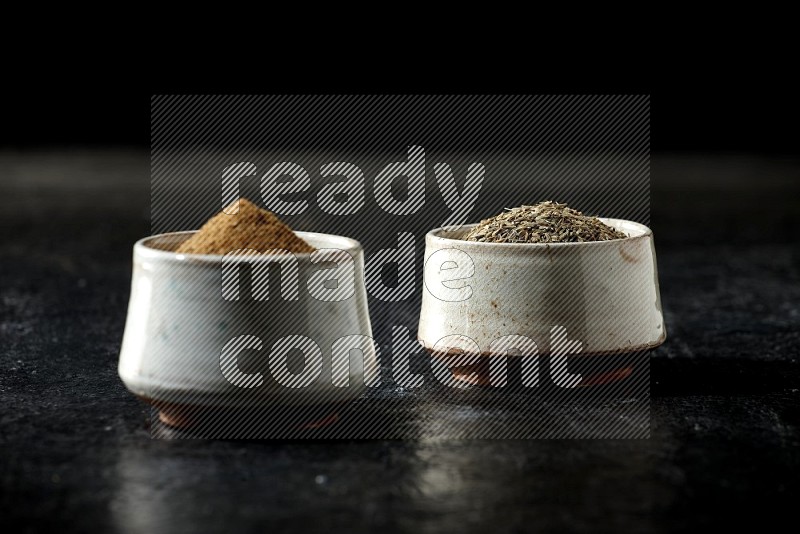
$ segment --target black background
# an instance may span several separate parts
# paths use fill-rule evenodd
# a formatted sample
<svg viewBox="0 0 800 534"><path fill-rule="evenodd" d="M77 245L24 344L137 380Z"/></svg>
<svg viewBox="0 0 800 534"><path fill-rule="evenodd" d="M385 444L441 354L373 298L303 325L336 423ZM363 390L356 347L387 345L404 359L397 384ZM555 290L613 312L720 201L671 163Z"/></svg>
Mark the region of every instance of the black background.
<svg viewBox="0 0 800 534"><path fill-rule="evenodd" d="M798 154L800 107L796 101L797 83L779 76L760 73L750 75L731 69L718 74L702 73L698 70L677 71L657 83L627 74L614 83L597 83L592 71L583 77L554 75L558 83L548 83L546 78L534 80L501 78L494 86L471 84L470 90L452 81L438 85L424 81L448 82L448 77L426 77L421 84L412 86L409 80L367 77L367 81L325 75L325 70L313 78L286 75L278 79L250 80L249 91L230 87L203 87L204 78L199 84L152 84L148 89L119 78L115 83L51 86L43 82L5 99L3 126L0 130L0 147L27 148L61 146L122 146L149 147L149 97L153 94L527 94L651 94L651 148L653 152L749 153L776 156ZM457 116L436 116L431 118L454 126L465 126ZM337 140L316 137L318 144L328 146ZM480 82L490 77L486 76L473 81Z"/></svg>
<svg viewBox="0 0 800 534"><path fill-rule="evenodd" d="M721 81L699 84L688 90L639 85L608 90L599 87L585 91L553 91L560 94L651 94L651 148L653 152L718 152L762 154L778 156L798 154L798 106L792 86L779 81L748 91L735 81ZM0 146L23 148L62 146L124 146L149 147L149 97L154 92L107 89L60 90L49 92L37 89L27 94L7 99L3 126L0 130ZM423 94L502 94L548 93L547 89L528 91L513 85L506 90L484 91L411 91ZM163 93L192 94L199 91L180 91L187 88L163 87ZM431 117L458 126L459 117ZM388 87L377 94L404 93L400 83L394 92ZM363 91L332 91L341 94L371 94ZM320 143L329 145L332 139L318 138ZM321 86L314 94L326 94ZM529 89L539 89L535 84Z"/></svg>
<svg viewBox="0 0 800 534"><path fill-rule="evenodd" d="M413 93L651 93L652 223L657 238L661 290L670 338L651 360L652 437L648 441L484 442L425 444L396 441L313 443L287 442L169 442L149 439L148 409L124 390L115 368L129 288L131 242L149 232L148 201L149 94L204 91L175 86L136 91L121 80L71 87L72 77L5 99L0 138L1 152L22 162L81 154L87 149L135 150L128 164L142 179L100 202L16 186L2 191L0 221L3 227L2 392L5 409L0 430L0 519L32 530L119 531L263 529L268 526L295 530L476 531L570 530L681 531L730 525L764 527L771 521L793 520L800 487L798 289L800 283L797 215L800 184L795 87L761 76L756 90L746 86L743 72L702 81L678 68L669 77L683 83L558 87L517 80L506 89L412 88ZM355 92L394 93L403 84L344 90L316 85L276 87L273 80L261 80L252 92ZM456 126L460 117L441 117Z"/></svg>

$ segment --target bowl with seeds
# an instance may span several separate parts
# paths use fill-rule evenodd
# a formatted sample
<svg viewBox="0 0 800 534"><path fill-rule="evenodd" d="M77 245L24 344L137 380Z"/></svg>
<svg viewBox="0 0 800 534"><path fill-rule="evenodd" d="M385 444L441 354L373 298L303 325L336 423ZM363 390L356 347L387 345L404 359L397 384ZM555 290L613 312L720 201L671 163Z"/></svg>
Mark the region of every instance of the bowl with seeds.
<svg viewBox="0 0 800 534"><path fill-rule="evenodd" d="M418 338L425 349L440 357L458 357L463 365L450 367L457 378L475 383L487 383L490 357L574 355L597 357L646 353L664 342L666 334L661 307L653 235L648 227L634 221L588 216L561 203L547 201L506 210L477 224L436 228L426 234L424 282Z"/></svg>

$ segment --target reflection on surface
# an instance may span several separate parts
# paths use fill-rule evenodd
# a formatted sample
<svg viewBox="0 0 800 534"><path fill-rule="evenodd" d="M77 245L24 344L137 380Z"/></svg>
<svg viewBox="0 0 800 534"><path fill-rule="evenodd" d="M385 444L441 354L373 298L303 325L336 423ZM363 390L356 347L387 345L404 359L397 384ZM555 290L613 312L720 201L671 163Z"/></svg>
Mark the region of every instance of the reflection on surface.
<svg viewBox="0 0 800 534"><path fill-rule="evenodd" d="M444 386L428 375L420 388L403 388L389 382L370 390L357 400L342 405L293 409L281 407L255 410L250 414L233 419L227 415L213 416L202 424L177 428L168 425L153 411L151 436L162 439L188 439L203 438L226 439L417 439L437 441L459 439L523 439L590 438L637 439L648 437L650 432L649 379L649 353L642 353L569 358L569 372L581 376L581 382L574 388L557 387L550 378L548 357L540 357L540 379L536 387L522 386L522 358L509 358L506 373L507 385L501 387L466 384L464 388ZM455 376L481 376L481 369L462 368L454 369ZM308 424L288 426L285 421L312 421Z"/></svg>
<svg viewBox="0 0 800 534"><path fill-rule="evenodd" d="M109 505L113 522L119 531L132 534L149 533L172 524L171 504L172 499L166 498L159 486L162 468L158 459L149 451L143 448L123 448L119 448L116 469L118 487Z"/></svg>

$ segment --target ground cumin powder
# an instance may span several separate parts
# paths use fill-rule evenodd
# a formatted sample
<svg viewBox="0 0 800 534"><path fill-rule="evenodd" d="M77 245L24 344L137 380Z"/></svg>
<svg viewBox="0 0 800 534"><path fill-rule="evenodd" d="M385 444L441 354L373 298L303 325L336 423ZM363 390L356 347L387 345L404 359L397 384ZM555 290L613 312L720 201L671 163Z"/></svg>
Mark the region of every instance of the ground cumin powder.
<svg viewBox="0 0 800 534"><path fill-rule="evenodd" d="M229 214L235 208L235 204L230 205L206 222L199 231L179 246L174 252L188 254L215 254L222 255L241 249L248 249L264 252L273 249L280 249L295 253L313 252L315 249L294 234L292 230L269 211L261 209L246 199L238 199L238 213Z"/></svg>

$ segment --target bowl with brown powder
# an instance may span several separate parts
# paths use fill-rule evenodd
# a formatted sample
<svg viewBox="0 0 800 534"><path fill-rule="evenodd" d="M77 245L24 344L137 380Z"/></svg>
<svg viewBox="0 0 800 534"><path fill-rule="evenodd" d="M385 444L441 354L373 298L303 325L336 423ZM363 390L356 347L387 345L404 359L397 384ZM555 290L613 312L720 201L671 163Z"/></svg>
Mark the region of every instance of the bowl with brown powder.
<svg viewBox="0 0 800 534"><path fill-rule="evenodd" d="M119 374L129 391L158 408L161 421L175 427L204 427L208 436L225 429L225 437L258 437L234 433L238 430L271 430L264 425L277 424L290 431L319 420L330 421L335 407L362 394L366 379L377 367L375 348L362 340L372 338L364 282L364 255L360 243L347 237L292 230L273 214L243 199L212 217L200 230L157 235L143 239L134 244L134 264L131 295L119 363ZM227 424L246 413L248 422L258 417L262 426Z"/></svg>
<svg viewBox="0 0 800 534"><path fill-rule="evenodd" d="M488 382L488 356L579 354L585 356L605 356L646 352L664 342L666 336L660 302L653 234L648 227L632 221L588 216L561 203L546 201L506 210L477 224L433 229L426 235L424 284L418 336L425 349L439 356L456 355L463 364L453 373L460 379L482 384Z"/></svg>

